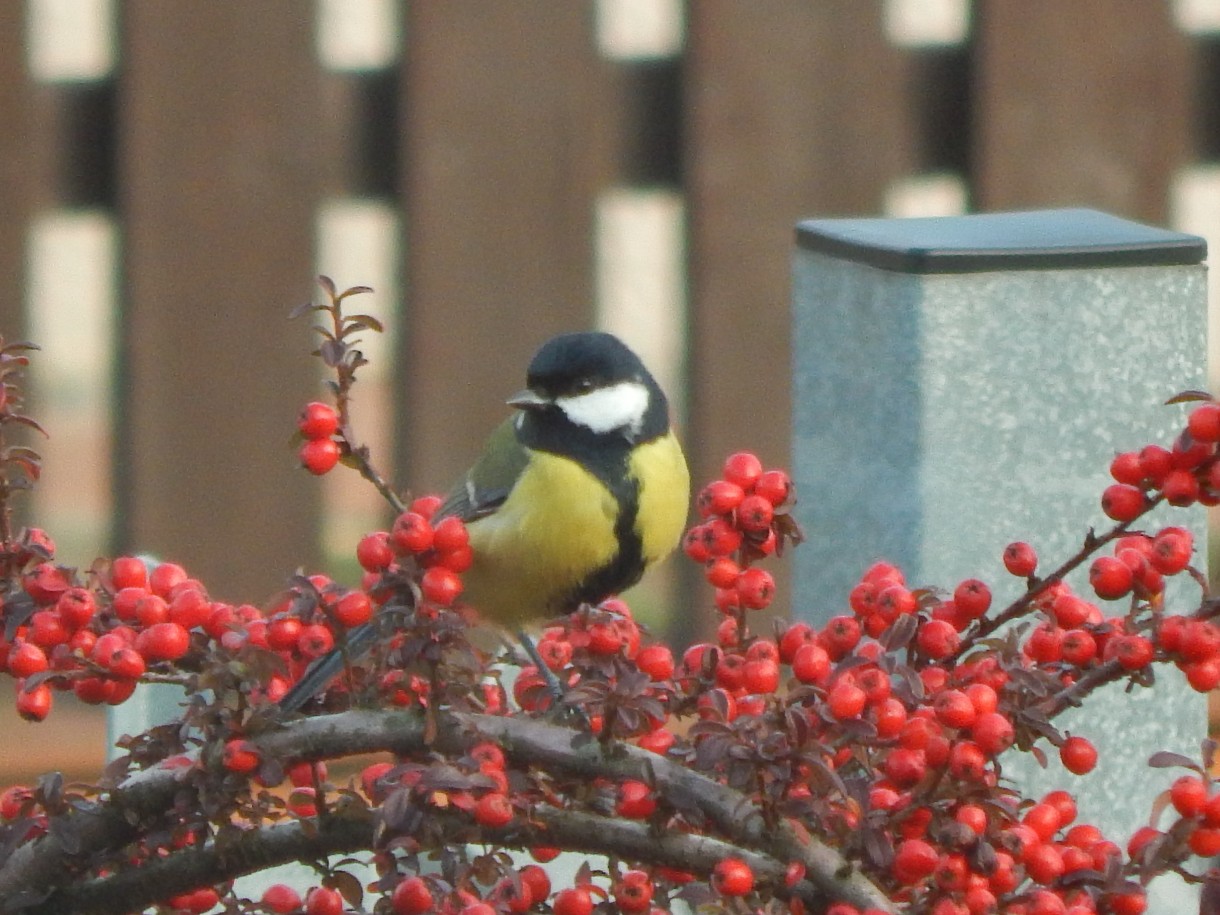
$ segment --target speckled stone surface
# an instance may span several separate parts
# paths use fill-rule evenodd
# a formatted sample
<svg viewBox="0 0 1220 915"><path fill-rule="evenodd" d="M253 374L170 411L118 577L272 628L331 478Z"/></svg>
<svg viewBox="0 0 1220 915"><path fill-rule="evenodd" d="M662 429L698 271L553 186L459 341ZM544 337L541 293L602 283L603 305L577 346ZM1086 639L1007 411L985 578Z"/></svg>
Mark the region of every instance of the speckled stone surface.
<svg viewBox="0 0 1220 915"><path fill-rule="evenodd" d="M1075 552L1090 526L1109 527L1098 505L1112 455L1153 441L1168 445L1187 408L1163 405L1178 390L1206 387L1206 273L1203 264L906 274L800 247L794 255L794 470L800 501L796 512L810 539L794 552L797 613L816 621L846 610L846 595L869 563L882 557L900 564L912 585L951 588L966 576L991 582L1001 607L1021 590L999 561L1005 544L1023 538L1037 547L1045 571ZM1066 728L1096 741L1103 760L1096 775L1080 780L1063 771L1053 752L1049 769L1011 766L1007 771L1038 792L1064 786L1078 795L1083 817L1123 840L1148 818L1151 799L1180 772L1146 768L1150 753L1168 747L1196 758L1206 730L1205 703L1174 671L1163 671L1155 688L1126 695L1114 688L1061 721ZM1192 894L1179 885L1158 885L1152 912L1192 912ZM1181 523L1194 529L1204 558L1204 511L1166 509L1150 524ZM1179 584L1168 602L1181 608L1199 592ZM1087 590L1081 575L1072 583Z"/></svg>

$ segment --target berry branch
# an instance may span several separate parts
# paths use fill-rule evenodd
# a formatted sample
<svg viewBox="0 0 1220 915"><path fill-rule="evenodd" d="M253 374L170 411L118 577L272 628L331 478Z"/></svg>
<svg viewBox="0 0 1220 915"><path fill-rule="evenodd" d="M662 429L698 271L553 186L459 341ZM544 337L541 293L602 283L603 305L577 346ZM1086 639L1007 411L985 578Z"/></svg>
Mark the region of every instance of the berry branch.
<svg viewBox="0 0 1220 915"><path fill-rule="evenodd" d="M335 408L316 402L306 406L297 423L304 440L301 450L302 463L311 473L324 474L340 461L355 469L373 485L397 514L407 510L401 498L391 485L374 467L369 446L357 443L351 419L351 400L358 370L369 363L357 345L360 339L355 334L364 331L382 333L385 329L379 320L368 314L345 315L343 311L344 301L353 296L373 292L370 287L358 286L339 291L328 276L318 276L318 282L329 300L324 304L307 303L292 311L291 318L310 312L326 313L330 320L330 327L315 325L314 329L323 340L313 352L336 377L327 384L335 398Z"/></svg>
<svg viewBox="0 0 1220 915"><path fill-rule="evenodd" d="M462 574L473 560L467 529L455 518L434 521L437 497L418 498L354 549L364 574L357 588L302 573L263 606L219 602L182 566L123 557L97 561L86 575L54 563L54 544L43 531L0 528L5 580L0 671L17 680L17 710L32 722L48 717L55 693L71 691L84 702L121 704L141 682L178 682L188 695L180 720L119 741L124 753L95 785L66 787L57 775L0 792L0 912L109 911L159 904L164 911L336 915L352 909L397 915L660 914L677 901L735 912L942 915L1140 915L1153 876L1186 871L1195 860L1220 854L1220 795L1210 778L1211 748L1199 760L1158 752L1149 765L1186 769L1153 803L1151 824L1131 836L1109 836L1081 818L1068 791L1037 794L1003 779L1001 755L1056 747L1063 768L1087 778L1098 759L1086 734L1061 734L1053 719L1116 680L1148 687L1159 666L1174 664L1200 693L1220 686L1220 605L1191 563L1195 543L1187 528L1132 529L1155 506L1220 505L1220 404L1204 398L1170 448L1153 444L1116 456L1100 503L1115 525L1039 578L1037 552L1021 541L1004 549L1003 569L1026 583L1023 596L994 612L989 584L969 578L949 591L910 587L900 569L881 561L865 572L843 611L823 625L753 622L774 600L775 582L765 565L799 540L790 477L742 451L698 495L699 522L683 538L683 552L702 567L719 620L714 639L679 652L649 639L620 598L585 607L543 628L536 658L564 688L569 727L546 720L552 695L543 672L527 664L506 690L499 661L466 638L475 610L462 604ZM351 391L364 360L355 337L381 325L340 307L363 287L339 292L323 278L328 304L304 306L330 315L316 353L334 372L335 405L310 404L298 419L303 463L316 473L350 462L398 508L405 508L351 433ZM385 624L375 646L292 717L276 705L307 667L375 618ZM288 858L314 862L320 882L305 895L279 884L253 902L233 895L229 878ZM18 489L37 480L37 455L1 444L0 513ZM544 863L562 848L591 856L570 885L552 890L547 872L505 854L520 848ZM333 784L326 766L364 752L393 755L365 765L353 784ZM377 871L370 887L322 857L357 849ZM22 353L0 345L0 396L9 397ZM1199 600L1166 590L1175 575L1195 579ZM1075 593L1066 576L1088 564L1088 592Z"/></svg>

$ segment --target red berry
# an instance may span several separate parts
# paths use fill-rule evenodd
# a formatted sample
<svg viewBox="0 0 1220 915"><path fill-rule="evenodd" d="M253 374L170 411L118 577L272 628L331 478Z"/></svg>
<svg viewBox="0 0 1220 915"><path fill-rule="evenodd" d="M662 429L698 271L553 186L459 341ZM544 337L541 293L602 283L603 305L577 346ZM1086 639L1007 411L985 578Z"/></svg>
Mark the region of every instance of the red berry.
<svg viewBox="0 0 1220 915"><path fill-rule="evenodd" d="M661 644L652 644L641 649L636 656L635 661L639 669L648 675L653 681L664 681L673 677L675 669L674 657L669 647Z"/></svg>
<svg viewBox="0 0 1220 915"><path fill-rule="evenodd" d="M709 562L705 568L705 577L715 588L734 588L741 571L739 565L731 559L725 557L721 557Z"/></svg>
<svg viewBox="0 0 1220 915"><path fill-rule="evenodd" d="M1185 817L1191 817L1201 813L1208 799L1208 790L1202 779L1197 776L1183 775L1174 781L1169 790L1171 802L1178 813Z"/></svg>
<svg viewBox="0 0 1220 915"><path fill-rule="evenodd" d="M990 606L992 598L991 592L986 583L976 579L969 579L960 583L954 591L953 600L957 607L959 612L969 619L976 619L984 615Z"/></svg>
<svg viewBox="0 0 1220 915"><path fill-rule="evenodd" d="M656 810L657 802L652 790L646 783L636 780L626 780L619 785L616 809L619 816L631 819L644 819L648 817Z"/></svg>
<svg viewBox="0 0 1220 915"><path fill-rule="evenodd" d="M124 556L113 559L110 566L111 581L116 591L129 587L146 588L148 583L148 575L145 563L138 558Z"/></svg>
<svg viewBox="0 0 1220 915"><path fill-rule="evenodd" d="M583 885L562 890L555 895L552 906L555 915L591 915L593 903L589 890Z"/></svg>
<svg viewBox="0 0 1220 915"><path fill-rule="evenodd" d="M701 516L706 518L717 515L727 515L737 508L742 501L745 495L743 488L735 483L724 480L717 480L707 485L697 496L696 505Z"/></svg>
<svg viewBox="0 0 1220 915"><path fill-rule="evenodd" d="M1175 440L1171 455L1174 469L1187 470L1195 470L1215 454L1215 444L1210 442L1197 441L1191 438L1188 433L1184 432Z"/></svg>
<svg viewBox="0 0 1220 915"><path fill-rule="evenodd" d="M1094 560L1089 570L1089 582L1099 597L1109 600L1118 599L1130 593L1134 579L1132 570L1119 557L1101 556Z"/></svg>
<svg viewBox="0 0 1220 915"><path fill-rule="evenodd" d="M809 642L802 645L797 651L792 663L793 675L804 684L821 684L825 682L830 674L832 664L830 656L824 647L815 643Z"/></svg>
<svg viewBox="0 0 1220 915"><path fill-rule="evenodd" d="M449 516L436 523L433 529L433 547L443 553L450 552L466 548L470 541L468 529L460 518Z"/></svg>
<svg viewBox="0 0 1220 915"><path fill-rule="evenodd" d="M49 664L46 654L42 648L29 642L18 642L9 650L7 662L8 669L12 676L21 679L46 670Z"/></svg>
<svg viewBox="0 0 1220 915"><path fill-rule="evenodd" d="M697 525L687 530L682 541L682 548L687 557L699 564L705 564L712 559L713 554L709 547L705 525Z"/></svg>
<svg viewBox="0 0 1220 915"><path fill-rule="evenodd" d="M951 745L948 762L949 770L954 777L969 781L982 781L986 775L987 769L987 758L981 747L972 740L960 740Z"/></svg>
<svg viewBox="0 0 1220 915"><path fill-rule="evenodd" d="M266 889L261 898L261 904L278 915L286 915L301 907L302 901L297 891L285 884L274 884Z"/></svg>
<svg viewBox="0 0 1220 915"><path fill-rule="evenodd" d="M244 739L234 738L226 742L223 752L223 765L230 771L238 773L248 773L254 771L260 763L260 756L254 745Z"/></svg>
<svg viewBox="0 0 1220 915"><path fill-rule="evenodd" d="M1091 742L1085 738L1077 736L1071 736L1066 739L1060 749L1060 758L1063 765L1071 772L1078 775L1084 775L1091 771L1096 765L1098 756L1097 751Z"/></svg>
<svg viewBox="0 0 1220 915"><path fill-rule="evenodd" d="M1125 634L1111 638L1107 641L1105 652L1106 660L1117 659L1121 667L1126 670L1138 670L1148 666L1154 658L1154 649L1152 643L1145 637L1133 634Z"/></svg>
<svg viewBox="0 0 1220 915"><path fill-rule="evenodd" d="M1108 907L1108 911L1116 915L1143 915L1147 908L1147 902L1146 891L1142 889L1107 894L1102 897L1102 904Z"/></svg>
<svg viewBox="0 0 1220 915"><path fill-rule="evenodd" d="M174 622L165 622L156 624L140 633L134 647L150 660L178 660L186 654L190 646L190 636L187 630Z"/></svg>
<svg viewBox="0 0 1220 915"><path fill-rule="evenodd" d="M1178 527L1164 529L1153 539L1148 559L1153 568L1165 575L1174 575L1184 570L1190 561L1193 550L1193 536L1188 530Z"/></svg>
<svg viewBox="0 0 1220 915"><path fill-rule="evenodd" d="M391 905L394 915L421 915L432 910L434 906L434 897L426 881L418 876L410 876L403 880L395 887L391 897Z"/></svg>
<svg viewBox="0 0 1220 915"><path fill-rule="evenodd" d="M338 890L327 887L313 887L307 894L305 902L305 915L342 915L344 908L344 899Z"/></svg>
<svg viewBox="0 0 1220 915"><path fill-rule="evenodd" d="M1161 485L1161 490L1168 502L1172 505L1179 507L1184 507L1194 504L1199 498L1201 490L1199 481L1192 471L1184 469L1175 469L1166 475Z"/></svg>
<svg viewBox="0 0 1220 915"><path fill-rule="evenodd" d="M939 856L934 847L922 839L915 838L905 840L898 847L892 865L893 874L903 884L913 884L934 872L939 860Z"/></svg>
<svg viewBox="0 0 1220 915"><path fill-rule="evenodd" d="M329 653L334 646L334 636L328 626L321 624L310 624L302 628L297 643L297 648L304 657L311 659L319 658Z"/></svg>
<svg viewBox="0 0 1220 915"><path fill-rule="evenodd" d="M963 690L951 689L938 693L933 702L933 708L939 721L948 727L957 728L965 728L971 726L978 717L973 703Z"/></svg>
<svg viewBox="0 0 1220 915"><path fill-rule="evenodd" d="M522 867L518 872L521 883L528 888L530 897L534 904L541 904L550 896L551 888L551 879L545 870L537 865L532 864Z"/></svg>
<svg viewBox="0 0 1220 915"><path fill-rule="evenodd" d="M978 715L971 729L971 737L986 754L994 756L1009 748L1015 739L1015 732L1011 721L1003 714L993 711Z"/></svg>
<svg viewBox="0 0 1220 915"><path fill-rule="evenodd" d="M754 493L765 498L775 507L780 507L790 498L793 487L791 477L785 472L781 470L771 470L763 473L756 481L754 487Z"/></svg>
<svg viewBox="0 0 1220 915"><path fill-rule="evenodd" d="M765 608L770 604L775 594L775 582L773 576L766 570L756 567L751 567L742 571L736 580L735 589L740 599L741 605L747 609L756 610Z"/></svg>
<svg viewBox="0 0 1220 915"><path fill-rule="evenodd" d="M738 527L747 532L760 533L770 528L774 515L774 505L767 499L761 495L752 494L744 497L736 511L736 519Z"/></svg>
<svg viewBox="0 0 1220 915"><path fill-rule="evenodd" d="M188 579L187 571L179 564L170 562L163 562L156 565L149 575L148 587L155 594L167 600L171 599L173 590L180 584Z"/></svg>
<svg viewBox="0 0 1220 915"><path fill-rule="evenodd" d="M798 622L789 625L779 640L779 650L780 660L784 663L791 664L797 652L803 645L816 642L816 634L808 623Z"/></svg>
<svg viewBox="0 0 1220 915"><path fill-rule="evenodd" d="M389 544L390 536L387 532L379 531L367 535L359 541L356 550L356 559L364 570L371 572L378 572L384 570L392 563L394 556Z"/></svg>
<svg viewBox="0 0 1220 915"><path fill-rule="evenodd" d="M1102 494L1101 505L1103 512L1112 519L1119 522L1128 522L1136 518L1145 508L1147 501L1142 490L1132 485L1120 483L1116 483L1107 487Z"/></svg>
<svg viewBox="0 0 1220 915"><path fill-rule="evenodd" d="M779 665L776 660L769 659L747 660L744 670L744 685L747 691L754 694L764 694L773 693L778 689L781 677Z"/></svg>
<svg viewBox="0 0 1220 915"><path fill-rule="evenodd" d="M712 875L712 885L721 894L727 896L744 896L752 891L754 884L754 873L748 864L739 858L727 858L717 862Z"/></svg>
<svg viewBox="0 0 1220 915"><path fill-rule="evenodd" d="M434 566L425 571L420 582L421 591L425 600L442 607L450 607L462 592L463 586L460 576L451 570L442 566Z"/></svg>
<svg viewBox="0 0 1220 915"><path fill-rule="evenodd" d="M947 658L955 652L960 644L960 637L955 627L947 621L938 619L931 619L923 623L919 628L916 639L920 651L929 658L937 660Z"/></svg>
<svg viewBox="0 0 1220 915"><path fill-rule="evenodd" d="M373 604L367 593L360 591L354 591L346 594L336 602L331 612L335 621L346 628L352 628L362 625L371 619L373 610Z"/></svg>
<svg viewBox="0 0 1220 915"><path fill-rule="evenodd" d="M279 651L286 651L296 648L305 625L296 616L284 616L273 620L268 624L266 633L268 646Z"/></svg>
<svg viewBox="0 0 1220 915"><path fill-rule="evenodd" d="M146 671L146 663L143 655L131 647L124 646L116 650L109 656L108 669L116 677L129 680L135 680L144 675Z"/></svg>
<svg viewBox="0 0 1220 915"><path fill-rule="evenodd" d="M36 722L44 720L50 713L53 702L53 696L49 685L45 682L26 690L23 681L18 681L18 690L16 700L16 710L23 719Z"/></svg>
<svg viewBox="0 0 1220 915"><path fill-rule="evenodd" d="M435 532L429 520L417 512L408 511L401 514L395 519L390 533L390 537L396 549L405 554L418 554L433 548Z"/></svg>
<svg viewBox="0 0 1220 915"><path fill-rule="evenodd" d="M474 809L474 817L479 824L493 828L502 827L513 820L514 814L511 802L507 795L500 792L490 792L479 798Z"/></svg>
<svg viewBox="0 0 1220 915"><path fill-rule="evenodd" d="M315 771L318 781L324 781L327 777L327 768L325 763L301 760L286 767L286 773L294 787L310 787L314 785Z"/></svg>
<svg viewBox="0 0 1220 915"><path fill-rule="evenodd" d="M840 615L831 618L818 636L818 640L826 649L833 660L838 660L854 649L859 642L862 635L862 629L859 620L850 616Z"/></svg>
<svg viewBox="0 0 1220 915"><path fill-rule="evenodd" d="M86 588L78 587L73 587L64 592L57 601L55 609L63 622L69 629L78 629L91 621L96 611L96 601L92 592Z"/></svg>
<svg viewBox="0 0 1220 915"><path fill-rule="evenodd" d="M1055 597L1051 605L1051 611L1059 625L1066 629L1077 628L1088 621L1094 608L1092 604L1075 595L1068 593L1062 593Z"/></svg>
<svg viewBox="0 0 1220 915"><path fill-rule="evenodd" d="M1220 628L1210 621L1193 619L1189 619L1182 624L1178 640L1178 649L1184 660L1191 662L1212 660L1220 655Z"/></svg>
<svg viewBox="0 0 1220 915"><path fill-rule="evenodd" d="M175 592L169 603L169 619L188 629L202 627L210 617L213 608L211 603L203 592L193 587L180 587Z"/></svg>
<svg viewBox="0 0 1220 915"><path fill-rule="evenodd" d="M1052 844L1042 843L1031 848L1023 860L1028 876L1034 881L1043 885L1048 885L1062 876L1065 870L1062 853Z"/></svg>
<svg viewBox="0 0 1220 915"><path fill-rule="evenodd" d="M653 883L648 874L641 870L627 870L613 885L612 894L618 909L623 912L636 913L647 911L650 907L653 895Z"/></svg>
<svg viewBox="0 0 1220 915"><path fill-rule="evenodd" d="M341 454L341 447L335 440L328 438L305 441L300 448L298 454L301 465L308 471L315 475L324 475L334 468L339 461Z"/></svg>
<svg viewBox="0 0 1220 915"><path fill-rule="evenodd" d="M1190 834L1188 838L1188 844L1192 852L1201 857L1210 858L1220 853L1220 829L1213 827L1198 826Z"/></svg>
<svg viewBox="0 0 1220 915"><path fill-rule="evenodd" d="M739 486L744 490L749 491L762 474L763 470L761 462L752 452L739 452L727 457L723 469L723 475L724 479Z"/></svg>
<svg viewBox="0 0 1220 915"><path fill-rule="evenodd" d="M307 439L314 440L328 438L338 430L338 416L336 410L330 405L319 402L310 402L302 409L297 420L297 426L302 435Z"/></svg>
<svg viewBox="0 0 1220 915"><path fill-rule="evenodd" d="M1083 667L1087 665L1096 657L1098 650L1097 642L1092 633L1082 629L1072 629L1065 631L1060 643L1060 651L1062 659L1078 667Z"/></svg>
<svg viewBox="0 0 1220 915"><path fill-rule="evenodd" d="M826 697L827 708L834 717L840 721L854 719L860 717L867 703L867 696L863 690L853 682L852 677L844 676L838 679L831 688Z"/></svg>
<svg viewBox="0 0 1220 915"><path fill-rule="evenodd" d="M1027 810L1022 818L1022 823L1032 828L1043 842L1049 842L1060 828L1062 824L1061 816L1058 808L1052 804L1041 802L1034 805Z"/></svg>
<svg viewBox="0 0 1220 915"><path fill-rule="evenodd" d="M165 599L156 594L145 594L136 604L135 611L135 617L140 625L146 628L156 624L166 622L170 620L169 604Z"/></svg>
<svg viewBox="0 0 1220 915"><path fill-rule="evenodd" d="M1156 483L1160 482L1173 466L1173 460L1171 452L1159 445L1146 445L1138 454L1139 465L1144 477Z"/></svg>
<svg viewBox="0 0 1220 915"><path fill-rule="evenodd" d="M1003 562L1008 572L1016 576L1027 577L1034 574L1037 564L1037 553L1031 545L1022 541L1018 541L1008 544L1003 554Z"/></svg>
<svg viewBox="0 0 1220 915"><path fill-rule="evenodd" d="M1186 421L1186 428L1196 442L1220 442L1220 405L1210 400L1203 404L1200 404L1192 410Z"/></svg>

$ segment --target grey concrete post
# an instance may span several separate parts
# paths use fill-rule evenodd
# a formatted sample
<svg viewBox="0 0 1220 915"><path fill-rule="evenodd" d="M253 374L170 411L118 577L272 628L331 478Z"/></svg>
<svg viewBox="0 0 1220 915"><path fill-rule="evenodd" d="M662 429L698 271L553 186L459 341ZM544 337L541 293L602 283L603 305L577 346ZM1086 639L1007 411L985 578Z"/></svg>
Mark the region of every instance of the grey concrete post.
<svg viewBox="0 0 1220 915"><path fill-rule="evenodd" d="M847 593L870 562L881 557L902 565L911 584L951 587L967 576L988 580L1004 602L1022 587L1003 570L1000 552L1013 539L1029 540L1052 566L1078 549L1089 526L1109 527L1098 503L1113 454L1151 442L1170 443L1185 410L1162 405L1176 391L1206 387L1206 248L1202 239L1145 226L1095 211L1075 209L938 218L814 220L798 225L794 270L794 470L800 501L797 512L810 537L795 553L796 612L814 620L845 611ZM1063 723L1098 743L1103 765L1089 779L1074 779L1056 763L1018 775L1033 790L1064 786L1078 795L1083 816L1122 840L1148 817L1151 798L1178 774L1147 770L1146 759L1157 748L1175 749L1196 757L1206 729L1204 700L1169 670L1152 691L1107 691ZM1152 522L1185 524L1194 530L1205 562L1204 512L1166 509ZM1160 887L1150 912L1189 912L1182 887Z"/></svg>

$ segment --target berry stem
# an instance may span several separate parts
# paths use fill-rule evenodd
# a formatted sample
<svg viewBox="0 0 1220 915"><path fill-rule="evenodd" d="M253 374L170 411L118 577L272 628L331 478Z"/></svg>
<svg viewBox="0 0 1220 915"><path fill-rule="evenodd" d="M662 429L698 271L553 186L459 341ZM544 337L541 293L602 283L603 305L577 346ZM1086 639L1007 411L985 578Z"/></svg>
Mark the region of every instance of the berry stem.
<svg viewBox="0 0 1220 915"><path fill-rule="evenodd" d="M391 485L374 467L368 446L358 444L351 419L351 391L356 381L357 369L368 363L361 351L347 342L347 337L360 330L383 331L380 323L365 314L349 318L343 314L343 302L347 297L373 291L368 287L358 286L339 292L328 277L322 276L318 280L329 300L329 304L315 307L328 313L331 318L331 329L314 326L324 341L316 353L335 374L336 380L332 384L339 421L338 435L344 455L361 476L372 484L396 513L400 514L406 510L406 505Z"/></svg>
<svg viewBox="0 0 1220 915"><path fill-rule="evenodd" d="M1134 518L1117 524L1099 537L1090 532L1080 550L1047 575L1033 582L1025 592L996 615L981 619L968 639L964 639L958 650L943 661L944 665L951 666L962 656L973 648L979 640L987 637L1001 627L1027 613L1037 597L1078 568L1101 548L1126 533L1134 523L1165 500L1162 493L1149 500L1142 512Z"/></svg>

